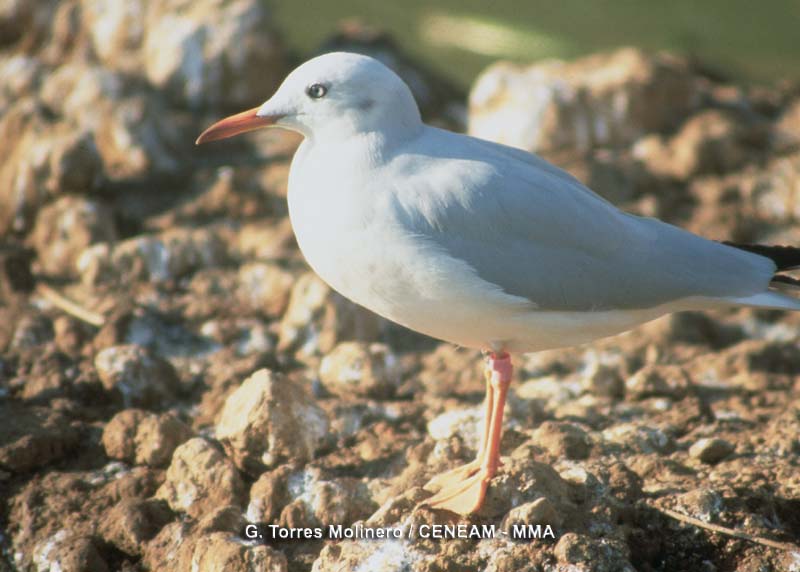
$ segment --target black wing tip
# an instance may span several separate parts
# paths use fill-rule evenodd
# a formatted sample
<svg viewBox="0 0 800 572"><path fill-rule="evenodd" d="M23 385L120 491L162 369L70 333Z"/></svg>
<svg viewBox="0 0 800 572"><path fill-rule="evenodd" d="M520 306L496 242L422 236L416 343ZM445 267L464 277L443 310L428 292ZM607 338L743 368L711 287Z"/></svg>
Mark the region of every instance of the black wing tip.
<svg viewBox="0 0 800 572"><path fill-rule="evenodd" d="M769 258L776 264L778 271L791 270L800 268L800 247L777 245L770 245L738 243L723 240L722 244Z"/></svg>

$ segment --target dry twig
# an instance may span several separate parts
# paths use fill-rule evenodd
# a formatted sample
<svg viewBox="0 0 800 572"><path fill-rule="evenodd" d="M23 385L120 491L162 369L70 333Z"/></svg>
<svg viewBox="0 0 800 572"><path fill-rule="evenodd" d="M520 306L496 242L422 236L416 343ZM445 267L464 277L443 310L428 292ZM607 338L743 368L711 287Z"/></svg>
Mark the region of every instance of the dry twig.
<svg viewBox="0 0 800 572"><path fill-rule="evenodd" d="M701 520L657 505L653 503L648 503L651 507L668 516L676 520L702 528L716 533L730 536L761 544L770 547L792 552L800 552L800 546L785 542L776 541L756 536L719 525L708 523Z"/></svg>
<svg viewBox="0 0 800 572"><path fill-rule="evenodd" d="M36 288L37 292L50 303L67 313L83 321L95 326L100 327L104 325L105 319L103 315L97 313L84 308L64 296L46 284L39 283Z"/></svg>

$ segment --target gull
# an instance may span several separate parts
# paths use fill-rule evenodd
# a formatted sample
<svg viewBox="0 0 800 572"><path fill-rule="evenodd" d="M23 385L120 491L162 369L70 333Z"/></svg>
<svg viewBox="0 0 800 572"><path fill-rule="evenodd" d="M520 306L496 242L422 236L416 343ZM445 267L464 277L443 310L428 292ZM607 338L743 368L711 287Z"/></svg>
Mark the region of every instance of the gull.
<svg viewBox="0 0 800 572"><path fill-rule="evenodd" d="M304 135L291 164L288 186L289 215L301 251L312 269L338 293L384 317L425 335L486 352L483 435L475 461L434 478L426 487L437 491L423 504L465 515L481 509L490 482L499 469L503 410L513 370L509 355L577 345L622 332L670 312L742 306L800 311L800 301L782 292L800 282L778 272L800 266L800 248L714 242L658 220L625 213L552 164L526 151L425 125L409 88L395 73L374 58L343 52L321 55L294 69L265 104L219 121L200 134L199 144L274 125Z"/></svg>

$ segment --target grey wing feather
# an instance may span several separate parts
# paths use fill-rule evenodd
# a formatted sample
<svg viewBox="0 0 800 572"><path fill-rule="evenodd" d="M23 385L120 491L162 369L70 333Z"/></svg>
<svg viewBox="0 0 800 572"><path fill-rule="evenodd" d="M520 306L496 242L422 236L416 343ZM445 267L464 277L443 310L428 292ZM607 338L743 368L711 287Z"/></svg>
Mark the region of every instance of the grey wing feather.
<svg viewBox="0 0 800 572"><path fill-rule="evenodd" d="M425 237L452 256L468 263L481 278L502 288L507 293L526 298L541 309L574 311L647 308L691 297L719 298L748 296L766 290L776 267L769 259L713 242L655 219L643 218L622 212L563 171L532 154L489 142L437 130L436 137L429 137L415 158L433 158L417 174L406 177L402 189L396 189L395 200L409 230ZM461 156L451 150L461 148Z"/></svg>

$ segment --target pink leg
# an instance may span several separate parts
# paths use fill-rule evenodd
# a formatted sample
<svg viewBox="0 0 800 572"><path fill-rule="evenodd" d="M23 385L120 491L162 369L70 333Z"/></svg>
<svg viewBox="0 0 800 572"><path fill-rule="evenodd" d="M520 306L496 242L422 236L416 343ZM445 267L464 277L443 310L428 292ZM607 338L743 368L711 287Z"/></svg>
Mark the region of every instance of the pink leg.
<svg viewBox="0 0 800 572"><path fill-rule="evenodd" d="M484 502L489 482L495 475L500 465L500 443L502 432L502 419L507 393L513 370L509 355L504 352L497 355L492 353L489 357L486 369L487 381L486 416L483 441L477 457L472 463L434 478L428 485L441 485L441 489L432 497L422 503L435 508L445 509L461 514L469 514L478 511Z"/></svg>

